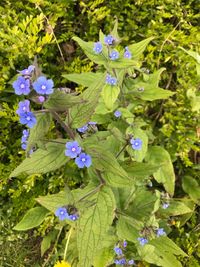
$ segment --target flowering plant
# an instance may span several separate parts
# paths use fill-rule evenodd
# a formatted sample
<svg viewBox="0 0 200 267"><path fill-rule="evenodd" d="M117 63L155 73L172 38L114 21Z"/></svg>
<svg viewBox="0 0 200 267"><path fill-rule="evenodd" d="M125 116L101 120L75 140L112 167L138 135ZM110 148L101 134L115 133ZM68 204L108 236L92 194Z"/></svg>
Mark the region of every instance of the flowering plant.
<svg viewBox="0 0 200 267"><path fill-rule="evenodd" d="M66 165L76 178L77 173L81 173L84 180L80 188L71 190L68 186L59 193L51 195L38 197L36 201L41 205L29 210L22 220L15 226L15 230L26 230L40 225L47 216L55 215L57 224L61 226L61 231L67 231L63 260L67 258L72 266L89 267L102 267L112 265L133 266L139 261L145 261L160 266L169 267L179 267L180 263L176 256L188 256L167 236L170 232L170 216L176 216L191 212L191 203L181 202L173 198L175 182L175 176L172 163L168 152L162 147L157 145L153 130L147 119L143 121L138 115L139 109L144 111L149 102L160 99L166 99L174 94L170 91L159 87L159 78L164 69L149 73L142 68L140 57L148 44L154 38L149 38L135 44L127 45L123 48L117 30L117 22L111 33L106 36L100 30L98 42L86 42L77 37L73 37L86 54L97 66L93 73L69 74L62 75L68 80L84 86L85 90L82 94L66 93L54 87L53 81L43 76L37 77L33 67L20 72L20 76L13 84L16 94L30 98L19 102L17 113L20 118L20 123L31 129L23 131L22 148L26 150L27 158L11 173L10 177L15 177L21 174L47 173ZM47 138L49 132L60 124L63 138ZM35 102L39 109L30 111L30 100Z"/></svg>

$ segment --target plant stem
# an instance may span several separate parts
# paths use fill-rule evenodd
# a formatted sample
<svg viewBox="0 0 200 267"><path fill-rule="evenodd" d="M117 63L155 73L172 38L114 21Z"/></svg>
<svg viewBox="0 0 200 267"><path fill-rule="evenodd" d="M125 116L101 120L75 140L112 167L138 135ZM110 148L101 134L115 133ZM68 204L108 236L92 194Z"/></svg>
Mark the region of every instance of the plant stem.
<svg viewBox="0 0 200 267"><path fill-rule="evenodd" d="M127 139L125 144L119 152L117 153L116 158L120 157L119 156L125 149L129 143L129 139L128 141Z"/></svg>
<svg viewBox="0 0 200 267"><path fill-rule="evenodd" d="M68 233L68 236L65 248L64 253L63 260L65 261L66 260L66 256L69 243L73 228L71 227Z"/></svg>
<svg viewBox="0 0 200 267"><path fill-rule="evenodd" d="M77 202L79 202L83 200L89 196L99 191L99 190L102 186L102 184L98 185L97 187L90 191L78 200Z"/></svg>
<svg viewBox="0 0 200 267"><path fill-rule="evenodd" d="M54 111L51 111L51 113L54 118L62 127L70 137L70 138L74 140L75 138L75 136L73 132L67 124L63 122L59 115Z"/></svg>
<svg viewBox="0 0 200 267"><path fill-rule="evenodd" d="M43 267L47 266L46 265L49 261L54 251L55 250L60 236L63 228L63 225L60 229L56 239L55 243L51 252L51 254L50 252L46 260L42 266Z"/></svg>

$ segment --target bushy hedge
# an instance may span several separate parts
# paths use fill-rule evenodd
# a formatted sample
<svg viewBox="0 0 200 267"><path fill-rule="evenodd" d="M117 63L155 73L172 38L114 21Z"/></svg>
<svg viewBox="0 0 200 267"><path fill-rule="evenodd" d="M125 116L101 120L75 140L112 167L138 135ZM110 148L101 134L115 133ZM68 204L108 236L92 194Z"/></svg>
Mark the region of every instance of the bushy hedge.
<svg viewBox="0 0 200 267"><path fill-rule="evenodd" d="M189 89L199 88L200 77L196 75L195 60L178 48L197 50L200 39L198 23L200 18L199 12L200 4L198 0L179 1L165 0L150 1L138 0L133 4L130 0L110 1L106 0L86 1L50 1L46 0L42 1L2 1L0 9L2 19L0 23L1 30L0 37L0 61L2 68L0 72L0 134L1 138L0 163L1 182L0 186L1 192L0 196L3 226L1 231L4 232L0 242L5 242L5 228L9 229L8 233L14 241L18 240L19 235L11 230L14 225L28 208L33 207L35 197L47 193L55 193L68 182L70 175L62 175L60 171L44 177L39 175L26 177L19 179L8 179L9 174L17 165L24 155L20 148L21 127L17 123L17 117L15 113L17 106L18 99L13 93L11 84L15 77L16 70L20 70L27 67L33 61L38 63L53 79L56 85L70 87L74 85L60 75L64 73L90 71L96 67L84 57L82 52L70 38L75 35L88 40L97 40L100 28L108 34L113 25L114 18L118 17L119 27L119 33L125 37L123 42L136 42L151 36L155 36L154 41L147 47L145 59L147 71L153 72L157 67L166 67L166 72L162 75L161 86L177 93L170 100L158 101L145 110L140 109L136 112L152 123L155 135L159 135L159 141L169 152L173 160L176 172L177 184L176 197L185 195L184 189L189 194L189 189L182 188L182 180L185 175L189 175L199 182L198 165L200 161L198 137L199 133L199 117L193 107L187 93ZM199 255L195 252L196 248L188 248L183 241L186 235L179 226L179 218L173 218L179 232L176 240L186 252L190 249L190 254L195 256L194 262L198 260ZM14 263L8 256L10 244L15 244L7 242L6 259L3 254L0 259L6 267L5 262ZM48 230L48 223L44 224L35 235L41 235ZM70 180L70 187L75 186L74 182ZM191 233L191 244L195 238ZM76 90L83 90L79 86ZM196 222L192 221L194 227ZM193 230L189 226L189 231Z"/></svg>

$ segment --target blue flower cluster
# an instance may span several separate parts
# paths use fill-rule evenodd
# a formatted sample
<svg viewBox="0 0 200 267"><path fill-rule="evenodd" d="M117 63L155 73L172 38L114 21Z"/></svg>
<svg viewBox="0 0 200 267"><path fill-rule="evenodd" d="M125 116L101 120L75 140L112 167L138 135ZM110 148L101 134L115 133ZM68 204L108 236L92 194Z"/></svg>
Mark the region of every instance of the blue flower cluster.
<svg viewBox="0 0 200 267"><path fill-rule="evenodd" d="M23 134L21 140L21 146L23 150L26 150L27 144L27 140L29 136L29 131L27 130L23 130Z"/></svg>
<svg viewBox="0 0 200 267"><path fill-rule="evenodd" d="M66 207L59 207L55 212L55 214L59 219L60 220L62 221L66 219L73 221L75 221L79 218L78 214L69 214L69 213Z"/></svg>
<svg viewBox="0 0 200 267"><path fill-rule="evenodd" d="M127 241L124 241L122 245L121 246L120 248L120 244L117 244L119 245L114 247L114 251L117 256L115 257L117 257L114 261L115 264L119 265L123 265L130 266L135 264L134 260L133 259L129 260L126 260L126 259L123 252L127 246Z"/></svg>
<svg viewBox="0 0 200 267"><path fill-rule="evenodd" d="M84 133L88 130L88 126L91 125L96 125L96 122L88 122L87 124L77 129L79 131L77 132Z"/></svg>
<svg viewBox="0 0 200 267"><path fill-rule="evenodd" d="M112 86L116 85L117 83L117 78L113 77L109 74L107 74L106 79L106 83Z"/></svg>
<svg viewBox="0 0 200 267"><path fill-rule="evenodd" d="M30 111L30 101L28 100L24 100L26 101L21 101L19 102L19 106L16 112L19 115L20 119L20 123L25 125L30 128L32 128L36 123L36 118L34 114Z"/></svg>
<svg viewBox="0 0 200 267"><path fill-rule="evenodd" d="M78 167L81 168L87 167L87 168L91 166L92 162L90 155L87 154L82 152L81 154L82 149L79 145L77 141L72 141L74 142L67 142L66 145L65 155L68 156L73 159L75 158L75 162Z"/></svg>
<svg viewBox="0 0 200 267"><path fill-rule="evenodd" d="M140 237L136 239L139 241L139 242L141 246L143 246L148 243L148 239L147 239L143 237Z"/></svg>
<svg viewBox="0 0 200 267"><path fill-rule="evenodd" d="M164 236L166 235L166 233L163 228L158 228L156 233L157 237Z"/></svg>
<svg viewBox="0 0 200 267"><path fill-rule="evenodd" d="M131 145L134 150L141 150L142 146L142 140L139 138L133 139L133 137L130 141Z"/></svg>
<svg viewBox="0 0 200 267"><path fill-rule="evenodd" d="M112 35L108 35L104 37L104 45L109 46L113 45L116 40L115 39ZM95 54L100 54L103 50L103 44L99 41L94 43L93 52L94 50ZM113 50L110 52L109 50L109 58L112 60L117 60L119 57L119 52L117 50ZM130 52L128 47L125 47L124 58L129 59L133 58L132 57L132 53Z"/></svg>

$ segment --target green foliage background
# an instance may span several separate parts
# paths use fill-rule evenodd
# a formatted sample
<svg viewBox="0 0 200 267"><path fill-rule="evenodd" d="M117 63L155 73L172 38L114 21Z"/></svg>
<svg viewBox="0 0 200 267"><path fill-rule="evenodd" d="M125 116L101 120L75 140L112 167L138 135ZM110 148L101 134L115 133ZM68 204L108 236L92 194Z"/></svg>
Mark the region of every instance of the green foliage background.
<svg viewBox="0 0 200 267"><path fill-rule="evenodd" d="M188 175L194 178L198 184L200 179L199 174L200 153L199 140L199 117L196 112L192 111L192 106L187 94L188 89L199 90L200 78L196 73L195 60L182 51L179 47L199 52L200 36L200 4L199 0L176 1L172 0L138 0L134 1L126 0L98 0L94 1L54 0L31 0L29 1L1 1L0 8L1 19L0 24L0 133L0 221L0 243L2 247L0 257L0 266L37 266L40 262L37 246L40 242L40 238L48 229L48 224L53 225L53 218L48 218L38 230L27 234L19 234L12 230L13 226L19 221L26 210L34 206L36 197L49 193L55 193L67 183L73 188L77 186L70 177L70 173L60 171L43 176L37 175L21 178L9 179L9 173L17 166L24 154L20 149L21 127L15 114L19 98L14 95L11 83L15 79L16 71L25 68L34 61L54 80L56 86L65 87L75 86L60 75L64 73L92 71L95 67L84 55L71 38L75 35L86 40L97 40L100 27L107 34L112 27L116 16L119 22L119 32L125 38L122 43L136 42L151 36L156 37L147 48L144 60L147 68L151 72L159 67L167 68L162 77L161 86L177 93L170 99L153 103L149 109L137 109L138 114L151 122L154 128L154 135L158 136L158 144L162 144L169 152L172 158L176 172L176 197L187 195L188 191L182 188L182 181L184 176ZM196 245L199 236L198 227L198 209L183 228L179 218L171 218L171 223L175 225L171 236L189 255L187 262L183 262L183 266L195 267L199 265L200 252ZM37 259L33 257L31 251L38 255ZM82 91L81 87L75 89Z"/></svg>

